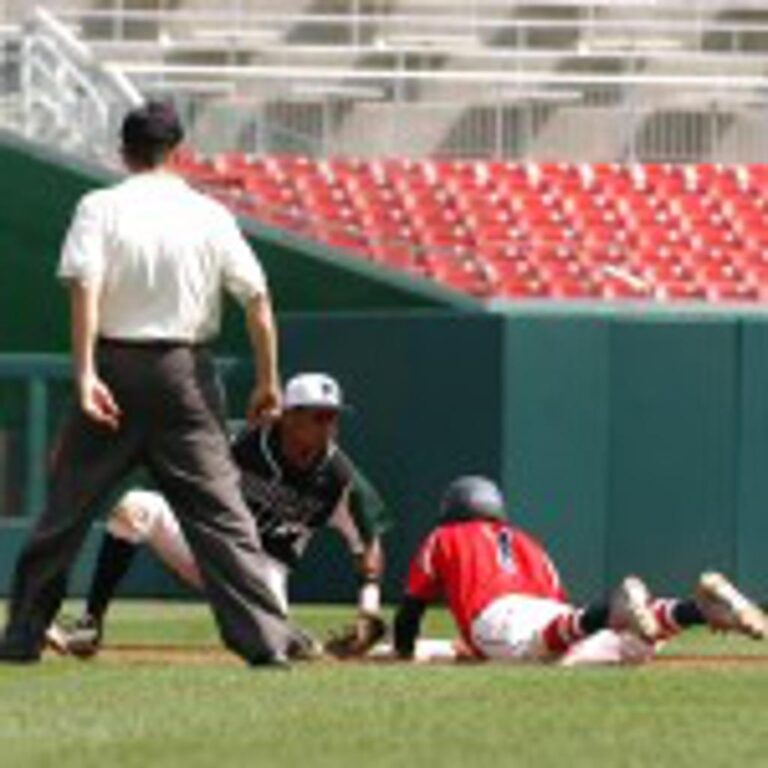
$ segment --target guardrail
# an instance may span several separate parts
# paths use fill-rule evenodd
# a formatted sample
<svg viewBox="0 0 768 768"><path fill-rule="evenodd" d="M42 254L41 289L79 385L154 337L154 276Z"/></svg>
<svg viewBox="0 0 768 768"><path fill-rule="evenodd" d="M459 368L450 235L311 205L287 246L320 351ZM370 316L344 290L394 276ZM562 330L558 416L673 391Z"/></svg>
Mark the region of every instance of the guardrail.
<svg viewBox="0 0 768 768"><path fill-rule="evenodd" d="M625 48L636 44L647 48L649 39L673 41L676 35L688 40L678 47L741 51L767 32L768 23L717 17L723 10L766 10L760 2L741 2L736 6L718 2L614 2L595 0L580 2L546 2L527 7L497 0L462 3L412 3L392 9L366 5L358 0L342 0L324 10L292 11L262 3L248 7L199 11L183 10L146 10L115 7L64 9L56 13L70 23L90 27L93 40L130 41L144 35L158 42L179 29L190 28L199 40L232 39L258 45L279 39L290 45L319 40L330 46L359 44L374 41L383 48L420 40L448 52L463 44L481 44L523 48L545 47L551 32L580 44L604 45L611 40L621 39Z"/></svg>
<svg viewBox="0 0 768 768"><path fill-rule="evenodd" d="M589 75L503 71L357 72L342 78L333 68L300 69L240 68L230 70L230 78L258 84L258 91L250 95L202 96L173 88L178 77L210 86L223 76L220 67L174 67L160 73L142 64L126 68L145 93L174 93L187 118L193 143L207 153L235 150L259 154L296 153L320 156L442 156L581 161L760 162L766 155L768 136L765 93L768 77L693 76L685 77L641 74Z"/></svg>
<svg viewBox="0 0 768 768"><path fill-rule="evenodd" d="M1 24L0 29L0 124L19 129L21 122L21 106L19 73L21 58L21 27L17 24Z"/></svg>
<svg viewBox="0 0 768 768"><path fill-rule="evenodd" d="M49 411L49 387L53 382L65 380L71 376L69 363L65 358L57 356L27 354L21 355L0 355L0 385L6 386L10 383L25 390L25 413L23 435L15 435L15 440L3 440L7 451L13 450L7 446L17 444L25 446L21 477L14 478L23 489L20 494L23 514L30 515L41 510L45 500L46 454L48 437ZM0 477L6 477L6 484L11 482L7 469L9 456L5 456L6 466ZM7 496L10 490L0 488L0 505L7 501L2 492ZM4 421L12 415L6 411L2 414ZM0 513L4 517L11 516L0 507Z"/></svg>
<svg viewBox="0 0 768 768"><path fill-rule="evenodd" d="M174 97L183 111L194 143L209 153L232 150L259 153L293 152L318 155L436 155L593 161L758 161L765 156L768 132L762 53L734 55L693 50L655 50L652 56L638 45L625 50L594 48L620 29L637 44L644 29L670 32L678 23L695 43L711 34L758 34L768 42L768 24L745 24L714 19L707 15L723 4L702 2L684 11L681 3L578 4L584 12L575 20L488 18L477 9L511 9L507 3L477 1L458 14L455 6L414 5L406 14L364 10L363 3L343 0L329 14L277 13L270 7L254 13L252 4L233 4L230 12L136 11L115 3L111 9L67 11L58 19L38 9L22 49L23 115L26 135L108 160L113 156L117 122L126 108L148 94ZM297 46L298 32L282 44L257 39L270 22L280 26L278 38L297 25L380 24L376 37L361 45ZM482 30L516 32L503 47L462 46L413 40L420 24L465 22L475 13ZM578 29L573 48L539 49L528 36L546 30ZM185 47L222 52L225 59L209 65L167 62ZM685 24L679 20L601 18L596 12L609 6L634 13L687 14ZM99 20L104 50L88 45L72 32L79 24ZM410 27L412 38L395 44L385 31L394 22ZM235 63L250 44L260 56L258 65ZM193 21L195 25L180 39L163 26ZM239 18L242 26L218 36L216 25ZM430 6L438 18L412 10ZM551 2L550 7L577 6L568 2ZM682 77L677 71L683 65L694 68ZM122 34L124 48L112 47ZM588 65L595 73L579 71Z"/></svg>
<svg viewBox="0 0 768 768"><path fill-rule="evenodd" d="M94 58L89 48L55 17L44 9L37 7L21 43L20 71L23 128L26 135L70 150L110 156L114 149L114 138L117 127L126 109L140 103L144 99L139 91L119 69L104 65Z"/></svg>

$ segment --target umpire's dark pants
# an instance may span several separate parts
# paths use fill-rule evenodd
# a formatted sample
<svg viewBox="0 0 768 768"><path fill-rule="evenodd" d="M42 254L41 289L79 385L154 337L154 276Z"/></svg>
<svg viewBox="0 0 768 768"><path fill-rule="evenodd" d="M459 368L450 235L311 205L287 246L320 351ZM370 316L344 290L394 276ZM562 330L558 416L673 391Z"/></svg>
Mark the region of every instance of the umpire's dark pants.
<svg viewBox="0 0 768 768"><path fill-rule="evenodd" d="M112 391L123 414L117 432L93 423L77 408L66 422L53 465L47 508L38 519L16 567L5 643L39 652L46 629L58 611L65 594L68 573L102 500L135 465L144 463L175 510L201 570L206 590L224 643L250 663L267 663L277 654L285 654L294 634L262 575L263 555L256 526L240 494L239 473L231 458L224 423L223 401L210 354L205 348L167 343L141 344L103 340L97 349L98 371Z"/></svg>

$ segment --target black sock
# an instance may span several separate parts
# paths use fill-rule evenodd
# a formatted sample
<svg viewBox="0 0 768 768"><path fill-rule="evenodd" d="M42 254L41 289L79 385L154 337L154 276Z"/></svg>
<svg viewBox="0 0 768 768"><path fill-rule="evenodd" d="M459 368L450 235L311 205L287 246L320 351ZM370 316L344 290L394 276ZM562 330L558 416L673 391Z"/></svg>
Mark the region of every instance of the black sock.
<svg viewBox="0 0 768 768"><path fill-rule="evenodd" d="M103 618L119 584L127 572L138 549L137 545L106 532L102 541L92 582L87 601L87 613L98 620Z"/></svg>
<svg viewBox="0 0 768 768"><path fill-rule="evenodd" d="M610 611L608 604L594 604L583 607L579 621L580 627L584 635L590 635L608 627Z"/></svg>
<svg viewBox="0 0 768 768"><path fill-rule="evenodd" d="M673 619L679 627L684 628L706 624L707 622L704 616L695 601L691 599L677 601L673 606L671 613Z"/></svg>

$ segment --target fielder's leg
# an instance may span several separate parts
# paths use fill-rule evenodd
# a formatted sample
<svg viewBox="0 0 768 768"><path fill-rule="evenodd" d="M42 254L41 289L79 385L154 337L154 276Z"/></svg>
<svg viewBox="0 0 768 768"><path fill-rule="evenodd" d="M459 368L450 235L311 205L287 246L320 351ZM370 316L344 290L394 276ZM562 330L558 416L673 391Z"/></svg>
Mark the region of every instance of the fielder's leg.
<svg viewBox="0 0 768 768"><path fill-rule="evenodd" d="M177 516L164 496L158 492L142 490L133 490L124 495L118 503L110 516L107 527L109 535L114 539L136 548L144 544L184 583L197 590L202 589L202 580L199 569L179 524ZM98 600L94 600L93 608L99 610Z"/></svg>
<svg viewBox="0 0 768 768"><path fill-rule="evenodd" d="M145 544L183 583L197 591L204 590L203 577L177 516L168 501L159 493L147 491L136 491L125 497L120 516L114 516L110 531L114 535L138 545ZM264 553L263 577L283 613L288 614L287 577L287 566Z"/></svg>
<svg viewBox="0 0 768 768"><path fill-rule="evenodd" d="M131 548L135 552L138 547L144 545L186 585L198 591L203 590L203 580L195 558L179 522L178 516L161 493L144 490L132 490L125 494L118 503L110 516L107 526L109 540ZM288 613L287 582L287 567L282 563L266 555L264 576L284 613ZM94 615L103 615L107 594L96 583L88 604L89 611ZM109 585L112 566L109 557L105 557L104 579Z"/></svg>
<svg viewBox="0 0 768 768"><path fill-rule="evenodd" d="M108 516L106 530L101 545L84 612L71 626L60 624L52 625L47 634L48 644L59 653L70 653L82 658L91 657L99 651L103 636L106 614L118 588L128 571L140 547L145 545L185 583L198 590L203 586L199 571L174 514L164 497L156 492L144 490L131 490L122 496Z"/></svg>
<svg viewBox="0 0 768 768"><path fill-rule="evenodd" d="M102 643L106 614L120 583L127 573L140 547L145 545L185 584L200 592L203 588L202 577L176 516L163 495L157 492L144 490L130 490L119 500L109 516L84 614L69 627L58 624L52 625L47 636L49 645L58 652L88 659L98 653ZM265 578L277 597L284 611L288 611L287 588L287 568L281 563L268 557Z"/></svg>

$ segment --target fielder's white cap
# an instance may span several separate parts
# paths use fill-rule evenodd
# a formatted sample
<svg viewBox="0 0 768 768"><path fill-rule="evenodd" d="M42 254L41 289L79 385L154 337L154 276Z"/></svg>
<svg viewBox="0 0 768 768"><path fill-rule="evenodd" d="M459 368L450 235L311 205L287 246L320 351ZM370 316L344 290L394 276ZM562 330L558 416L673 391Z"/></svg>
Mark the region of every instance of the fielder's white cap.
<svg viewBox="0 0 768 768"><path fill-rule="evenodd" d="M294 408L317 408L339 410L343 408L343 398L340 386L331 376L323 373L302 373L291 378L286 384L283 397L283 407L287 410Z"/></svg>

